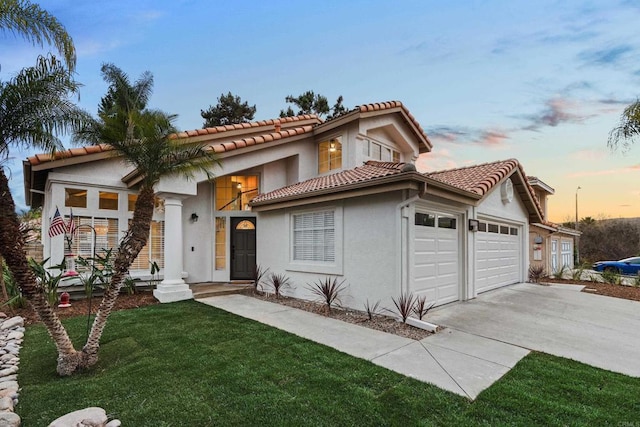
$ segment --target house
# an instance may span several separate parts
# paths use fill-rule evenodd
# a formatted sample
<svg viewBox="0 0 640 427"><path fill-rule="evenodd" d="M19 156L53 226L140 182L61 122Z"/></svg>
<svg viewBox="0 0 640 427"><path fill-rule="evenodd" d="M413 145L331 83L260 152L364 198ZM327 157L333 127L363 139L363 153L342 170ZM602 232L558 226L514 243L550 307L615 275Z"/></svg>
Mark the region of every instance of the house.
<svg viewBox="0 0 640 427"><path fill-rule="evenodd" d="M132 267L131 275L147 275L150 261L158 262L163 279L153 294L163 303L192 297L189 283L250 280L256 263L274 273L286 274L295 286L286 292L299 297L311 297L308 285L329 275L341 277L349 285L341 303L359 309L366 300L387 303L402 292L411 292L439 305L472 297L498 287L527 280L530 224L544 222L543 209L519 162L513 159L444 171L421 173L413 166L419 155L431 152L432 144L419 124L402 103L395 101L360 106L339 117L324 122L313 114L182 132L176 136L208 145L221 158L221 166L213 168L214 180L203 174L190 181L177 177L163 179L156 188L158 199L149 241ZM72 249L76 255L88 256L101 247L114 247L127 228L136 197L137 173L102 146L69 149L54 156L36 155L24 161L25 193L30 206L43 206L45 230L57 206L68 217L72 208L79 232ZM63 237L44 238L44 252L54 263L62 260L65 251Z"/></svg>
<svg viewBox="0 0 640 427"><path fill-rule="evenodd" d="M535 266L541 266L547 274L552 274L558 272L564 268L573 268L574 264L576 243L581 233L574 229L561 226L552 222L547 220L547 200L548 196L553 195L555 190L537 177L531 176L527 178L541 206L543 214L543 222L535 223L530 224L530 239L531 243L529 253L530 261L530 265Z"/></svg>

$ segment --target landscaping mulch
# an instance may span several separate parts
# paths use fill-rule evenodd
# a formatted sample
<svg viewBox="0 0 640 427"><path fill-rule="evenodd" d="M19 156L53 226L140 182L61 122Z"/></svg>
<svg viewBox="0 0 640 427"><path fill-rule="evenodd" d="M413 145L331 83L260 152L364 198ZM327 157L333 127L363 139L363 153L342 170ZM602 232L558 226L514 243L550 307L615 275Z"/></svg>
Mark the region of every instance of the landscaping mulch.
<svg viewBox="0 0 640 427"><path fill-rule="evenodd" d="M582 292L631 300L640 301L640 287L637 287L625 285L616 285L607 283L603 283L591 281L581 281L565 279L545 278L542 282L546 283L563 284L572 284L585 286Z"/></svg>
<svg viewBox="0 0 640 427"><path fill-rule="evenodd" d="M382 313L376 314L370 321L366 312L346 308L335 307L328 311L325 305L320 303L281 296L278 298L271 294L265 294L256 292L252 290L248 290L245 294L259 299L303 310L350 323L416 340L420 340L433 334L431 332L397 321L393 318Z"/></svg>
<svg viewBox="0 0 640 427"><path fill-rule="evenodd" d="M138 308L143 306L159 304L159 301L154 298L152 292L141 292L132 295L124 294L119 296L114 307L114 311L126 309ZM71 300L71 307L63 308L55 307L55 311L58 317L62 319L89 314L89 299ZM29 307L13 309L3 305L0 310L11 316L22 316L25 320L25 325L30 325L40 322L33 309ZM96 313L102 298L96 296L91 301L91 309L92 315Z"/></svg>

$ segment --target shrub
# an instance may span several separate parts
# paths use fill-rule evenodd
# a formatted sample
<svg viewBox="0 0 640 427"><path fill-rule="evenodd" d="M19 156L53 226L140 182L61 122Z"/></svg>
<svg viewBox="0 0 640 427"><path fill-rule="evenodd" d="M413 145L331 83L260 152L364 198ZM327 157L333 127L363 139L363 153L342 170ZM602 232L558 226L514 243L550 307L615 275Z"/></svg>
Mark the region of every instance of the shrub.
<svg viewBox="0 0 640 427"><path fill-rule="evenodd" d="M380 306L380 301L378 300L375 304L371 305L368 299L367 300L365 304L365 310L370 321L373 320L374 315L378 314L379 304Z"/></svg>
<svg viewBox="0 0 640 427"><path fill-rule="evenodd" d="M582 280L582 276L585 269L585 265L581 264L574 268L571 273L572 277L573 280L578 281Z"/></svg>
<svg viewBox="0 0 640 427"><path fill-rule="evenodd" d="M329 277L329 276L324 279L308 285L308 289L313 293L321 298L329 311L331 311L331 306L336 303L340 303L340 295L346 289L345 280L339 281L337 277Z"/></svg>
<svg viewBox="0 0 640 427"><path fill-rule="evenodd" d="M557 279L563 279L564 277L564 275L567 269L566 265L562 265L562 267L558 269L556 269L553 273L553 277Z"/></svg>
<svg viewBox="0 0 640 427"><path fill-rule="evenodd" d="M640 273L634 277L634 280L632 284L635 287L640 287Z"/></svg>
<svg viewBox="0 0 640 427"><path fill-rule="evenodd" d="M403 291L398 298L391 298L403 323L406 323L407 318L409 317L414 308L415 296L411 293L405 294Z"/></svg>
<svg viewBox="0 0 640 427"><path fill-rule="evenodd" d="M36 277L38 284L42 287L48 301L51 306L57 305L58 301L58 287L60 282L63 278L62 271L65 270L65 265L64 261L60 264L50 267L50 269L45 268L45 264L48 262L49 258L39 262L31 258L28 260L30 268ZM58 274L52 274L49 270L58 270Z"/></svg>
<svg viewBox="0 0 640 427"><path fill-rule="evenodd" d="M284 273L282 274L271 273L268 283L273 289L276 298L279 298L282 290L290 286L290 280Z"/></svg>
<svg viewBox="0 0 640 427"><path fill-rule="evenodd" d="M22 295L16 282L7 265L3 263L1 275L2 273L3 282L8 299L3 305L6 305L12 308L23 308L27 307L27 302L26 298Z"/></svg>
<svg viewBox="0 0 640 427"><path fill-rule="evenodd" d="M422 320L423 318L434 305L434 303L427 305L426 302L426 296L418 296L415 300L412 310L413 313L417 316L419 320Z"/></svg>
<svg viewBox="0 0 640 427"><path fill-rule="evenodd" d="M616 271L612 269L606 269L606 270L602 272L601 276L603 281L610 284L618 285L622 284L622 276Z"/></svg>
<svg viewBox="0 0 640 427"><path fill-rule="evenodd" d="M256 264L253 269L252 274L253 285L254 287L254 292L258 292L261 288L261 283L264 277L268 272L269 268L264 269L259 265Z"/></svg>
<svg viewBox="0 0 640 427"><path fill-rule="evenodd" d="M529 281L533 283L538 283L540 282L542 278L546 277L547 274L545 269L543 265L539 264L535 264L537 265L530 265L528 274L529 278Z"/></svg>

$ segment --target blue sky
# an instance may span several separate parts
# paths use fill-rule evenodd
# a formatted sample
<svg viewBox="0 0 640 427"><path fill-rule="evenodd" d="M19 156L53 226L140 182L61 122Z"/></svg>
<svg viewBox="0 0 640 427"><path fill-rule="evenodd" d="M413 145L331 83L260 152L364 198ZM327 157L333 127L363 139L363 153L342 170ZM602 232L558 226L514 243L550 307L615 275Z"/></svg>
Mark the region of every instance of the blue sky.
<svg viewBox="0 0 640 427"><path fill-rule="evenodd" d="M618 122L621 111L640 94L640 33L636 30L640 15L640 4L630 1L412 1L236 2L119 0L90 2L55 0L38 2L64 24L75 41L78 52L77 78L82 84L80 106L93 113L107 88L100 76L101 63L112 62L134 78L148 70L155 76L155 89L150 105L179 115L178 128L197 129L204 123L199 113L228 91L257 106L256 119L274 118L286 105L284 97L312 90L333 100L342 94L346 106L400 99L425 129L434 145L434 151L417 160L420 171L435 170L516 157L529 175L535 175L557 190L550 200L549 219L560 222L575 217L575 193L579 185L580 216L640 217L640 146L624 154L607 150L607 134ZM6 79L22 67L32 65L41 51L7 33L0 35L0 78ZM21 160L31 153L12 150L12 186L18 206L24 208Z"/></svg>

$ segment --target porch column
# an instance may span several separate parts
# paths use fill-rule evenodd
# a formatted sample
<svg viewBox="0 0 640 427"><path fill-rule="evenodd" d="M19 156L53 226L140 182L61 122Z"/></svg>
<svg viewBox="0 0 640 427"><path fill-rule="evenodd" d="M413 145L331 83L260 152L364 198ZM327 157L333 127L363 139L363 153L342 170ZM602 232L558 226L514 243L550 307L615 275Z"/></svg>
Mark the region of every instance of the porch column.
<svg viewBox="0 0 640 427"><path fill-rule="evenodd" d="M177 197L165 197L164 202L165 211L164 260L164 279L157 287L154 291L154 297L162 303L172 302L194 298L193 297L192 291L182 278L183 266L182 208L182 200Z"/></svg>

